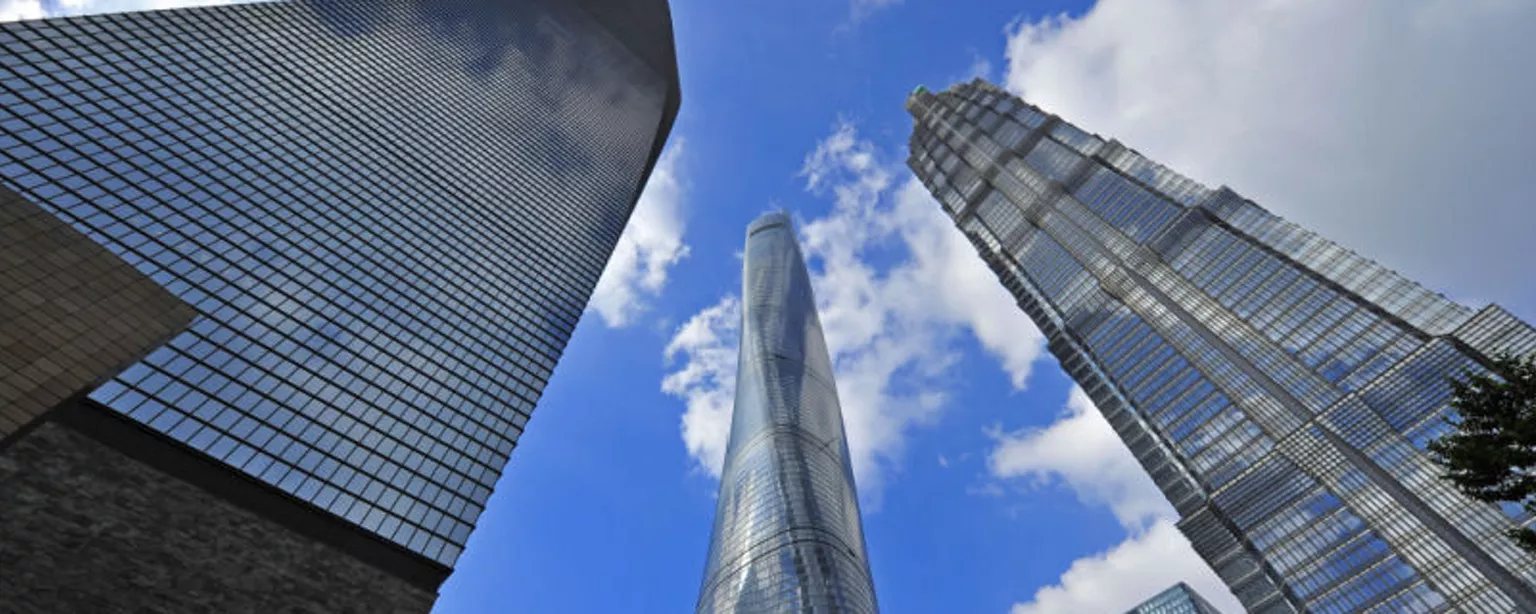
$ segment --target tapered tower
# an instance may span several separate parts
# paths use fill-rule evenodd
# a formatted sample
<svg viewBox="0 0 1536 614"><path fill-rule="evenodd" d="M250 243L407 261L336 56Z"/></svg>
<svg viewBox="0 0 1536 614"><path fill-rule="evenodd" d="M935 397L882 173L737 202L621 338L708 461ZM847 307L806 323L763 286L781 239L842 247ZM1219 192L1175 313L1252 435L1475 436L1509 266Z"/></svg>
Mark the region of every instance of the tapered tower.
<svg viewBox="0 0 1536 614"><path fill-rule="evenodd" d="M735 405L707 567L697 609L700 614L732 612L873 613L878 611L867 561L854 480L830 360L817 315L808 273L787 214L771 212L749 225L744 261L742 322Z"/></svg>

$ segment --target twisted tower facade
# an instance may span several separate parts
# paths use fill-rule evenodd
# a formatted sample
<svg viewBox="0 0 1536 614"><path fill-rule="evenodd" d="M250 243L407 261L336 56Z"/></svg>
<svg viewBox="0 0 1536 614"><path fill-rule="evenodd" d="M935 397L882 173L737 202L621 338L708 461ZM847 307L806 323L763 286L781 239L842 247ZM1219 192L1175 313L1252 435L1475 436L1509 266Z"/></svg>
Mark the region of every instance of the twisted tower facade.
<svg viewBox="0 0 1536 614"><path fill-rule="evenodd" d="M854 480L830 360L817 315L808 273L787 214L771 212L749 225L745 252L741 339L733 419L704 581L697 607L699 613L743 612L874 613L877 609L865 548Z"/></svg>

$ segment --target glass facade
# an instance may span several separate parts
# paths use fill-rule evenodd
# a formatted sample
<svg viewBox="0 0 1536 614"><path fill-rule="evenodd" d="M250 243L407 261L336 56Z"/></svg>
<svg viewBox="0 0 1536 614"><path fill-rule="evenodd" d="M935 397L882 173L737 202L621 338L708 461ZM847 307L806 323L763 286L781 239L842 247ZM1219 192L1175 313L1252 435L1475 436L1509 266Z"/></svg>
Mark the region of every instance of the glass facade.
<svg viewBox="0 0 1536 614"><path fill-rule="evenodd" d="M906 103L915 120L908 163L1046 335L1052 352L1083 387L1180 514L1180 528L1246 607L1255 612L1536 612L1536 559L1521 552L1502 533L1533 521L1524 511L1473 502L1439 479L1422 447L1444 431L1450 393L1445 377L1483 369L1492 354L1536 352L1536 330L1495 305L1478 310L1459 305L1259 207L1225 187L1213 189L1183 177L1113 140L1090 134L979 79L941 92L915 91Z"/></svg>
<svg viewBox="0 0 1536 614"><path fill-rule="evenodd" d="M0 24L0 179L134 265L201 312L192 328L93 393L92 398L244 472L444 566L455 562L580 315L676 115L679 93L665 1L548 2L539 0L313 0L122 14Z"/></svg>
<svg viewBox="0 0 1536 614"><path fill-rule="evenodd" d="M1125 614L1221 614L1192 589L1183 583L1178 583L1130 610Z"/></svg>
<svg viewBox="0 0 1536 614"><path fill-rule="evenodd" d="M787 612L873 614L877 609L867 559L856 492L830 360L815 307L809 276L787 214L769 213L749 226L744 262L742 331L733 415L710 549L697 611L701 613Z"/></svg>

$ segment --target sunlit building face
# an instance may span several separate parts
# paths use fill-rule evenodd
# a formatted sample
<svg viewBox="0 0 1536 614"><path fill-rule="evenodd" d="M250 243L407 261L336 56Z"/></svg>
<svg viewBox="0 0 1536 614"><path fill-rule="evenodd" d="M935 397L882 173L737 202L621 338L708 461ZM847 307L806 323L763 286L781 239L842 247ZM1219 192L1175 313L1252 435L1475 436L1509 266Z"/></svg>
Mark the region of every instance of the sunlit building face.
<svg viewBox="0 0 1536 614"><path fill-rule="evenodd" d="M1246 607L1255 612L1439 612L1448 604L1473 612L1536 611L1536 562L1504 537L1505 530L1532 522L1527 512L1473 502L1439 479L1422 448L1445 430L1450 398L1446 377L1483 369L1492 354L1536 351L1536 330L1494 305L1480 310L1457 304L1263 209L1227 188L1211 189L1150 160L1125 145L1090 134L979 79L938 93L918 89L906 103L915 120L909 165L1047 336L1050 350L1089 395L1179 513L1182 532Z"/></svg>
<svg viewBox="0 0 1536 614"><path fill-rule="evenodd" d="M697 610L701 614L788 612L874 614L877 610L840 404L808 274L789 216L771 212L749 225L743 267L742 332L734 408L709 553Z"/></svg>

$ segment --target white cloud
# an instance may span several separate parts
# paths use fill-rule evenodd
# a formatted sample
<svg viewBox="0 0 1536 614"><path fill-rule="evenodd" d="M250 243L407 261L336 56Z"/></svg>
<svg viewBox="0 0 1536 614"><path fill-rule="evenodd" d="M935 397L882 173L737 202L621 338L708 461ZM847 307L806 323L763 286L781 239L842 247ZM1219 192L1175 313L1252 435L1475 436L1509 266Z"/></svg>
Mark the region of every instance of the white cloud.
<svg viewBox="0 0 1536 614"><path fill-rule="evenodd" d="M807 158L802 171L812 192L834 198L831 214L802 224L804 245L818 299L818 308L834 363L854 465L861 489L876 497L889 470L898 467L908 430L934 421L948 400L947 373L955 357L954 334L969 329L989 352L1000 357L1015 387L1023 389L1032 364L1042 351L1042 337L915 178L896 183L894 177L907 172L887 166L871 143L860 139L853 125L842 122ZM904 247L905 259L887 267L872 260L871 252L893 244Z"/></svg>
<svg viewBox="0 0 1536 614"><path fill-rule="evenodd" d="M1062 576L1059 583L1039 589L1030 601L1013 605L1011 614L1075 614L1091 612L1111 613L1128 611L1144 600L1182 580L1223 612L1236 613L1244 611L1222 582L1194 552L1170 519L1162 519L1155 522L1143 532L1107 551L1077 560Z"/></svg>
<svg viewBox="0 0 1536 614"><path fill-rule="evenodd" d="M1497 300L1526 315L1536 315L1536 287L1509 281L1527 279L1536 248L1525 236L1536 223L1536 211L1527 202L1536 180L1528 170L1528 144L1536 140L1536 119L1528 111L1536 81L1525 77L1536 48L1529 26L1536 18L1536 4L1519 0L1364 0L1357 2L1246 0L1101 0L1081 17L1058 16L1008 27L1006 87L1074 123L1114 139L1210 185L1227 184L1272 211L1463 300ZM1241 610L1173 529L1151 484L1100 416L1075 395L1066 417L1043 430L1002 436L991 460L994 475L1065 482L1085 501L1107 504L1133 536L1109 552L1081 559L1055 584L1014 608L1014 614L1122 610L1181 578L1233 612Z"/></svg>
<svg viewBox="0 0 1536 614"><path fill-rule="evenodd" d="M1083 503L1090 505L1107 505L1128 531L1139 532L1155 519L1175 517L1174 510L1082 389L1074 385L1061 418L1044 429L1028 429L1010 433L992 432L996 445L988 457L988 472L998 479L1024 479L1036 486L1062 483L1072 489Z"/></svg>
<svg viewBox="0 0 1536 614"><path fill-rule="evenodd" d="M681 427L682 437L690 455L705 472L717 477L721 474L729 435L737 360L737 342L741 316L739 300L729 295L716 304L701 311L679 327L663 353L668 364L674 364L681 358L685 363L681 369L668 374L662 382L662 391L683 399L686 405Z"/></svg>
<svg viewBox="0 0 1536 614"><path fill-rule="evenodd" d="M47 16L39 0L0 0L0 22L34 19L38 19Z"/></svg>
<svg viewBox="0 0 1536 614"><path fill-rule="evenodd" d="M998 357L1015 388L1023 389L1033 363L1043 350L1042 336L917 181L894 179L907 173L859 135L853 125L843 122L807 156L802 172L810 192L833 200L830 214L800 223L804 251L810 267L823 329L834 364L852 460L861 496L876 504L887 475L899 466L908 433L937 419L948 401L960 336L968 330L988 352ZM704 323L721 321L707 310L679 329L669 354L688 354L686 365L668 377L668 391L687 400L683 431L688 449L701 466L717 476L729 429L701 426L728 420L731 397L723 360L717 360L721 337L730 337L733 366L735 330ZM891 247L901 255L889 263ZM693 352L696 346L711 352Z"/></svg>
<svg viewBox="0 0 1536 614"><path fill-rule="evenodd" d="M1536 190L1536 174L1529 172L1530 143L1536 142L1536 117L1528 109L1536 90L1529 59L1536 56L1536 3L1523 0L1364 0L1352 2L1248 0L1103 0L1079 18L1055 17L1009 29L1006 86L1069 120L1110 137L1211 185L1227 184L1267 208L1438 289L1466 300L1496 300L1536 318L1536 286L1511 281L1529 279L1529 262L1536 261L1536 244L1527 239L1536 217L1528 196Z"/></svg>
<svg viewBox="0 0 1536 614"><path fill-rule="evenodd" d="M682 209L686 191L680 168L683 146L681 140L674 140L659 159L623 233L592 295L589 308L598 312L610 327L619 328L631 323L648 308L647 300L656 297L665 287L671 267L688 255L688 248L683 242L684 226Z"/></svg>
<svg viewBox="0 0 1536 614"><path fill-rule="evenodd" d="M1062 417L1047 427L1008 433L992 432L997 444L987 458L990 477L1002 481L1022 481L1032 489L1060 483L1073 490L1080 501L1089 506L1107 506L1127 531L1130 537L1109 551L1076 560L1055 585L1038 589L1031 601L1014 605L1013 614L1059 614L1083 612L1122 612L1178 581L1186 582L1224 611L1239 612L1243 610L1226 587L1173 525L1176 513L1081 388L1073 386Z"/></svg>

